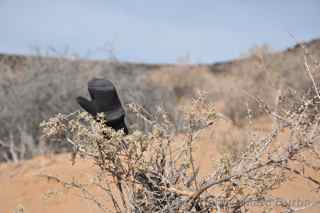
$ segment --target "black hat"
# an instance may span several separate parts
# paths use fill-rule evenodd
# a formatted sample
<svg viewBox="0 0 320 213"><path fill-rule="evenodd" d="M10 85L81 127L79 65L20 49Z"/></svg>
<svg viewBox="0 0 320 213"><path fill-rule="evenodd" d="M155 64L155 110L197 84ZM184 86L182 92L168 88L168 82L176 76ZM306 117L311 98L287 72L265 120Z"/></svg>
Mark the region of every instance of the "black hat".
<svg viewBox="0 0 320 213"><path fill-rule="evenodd" d="M111 81L104 79L93 79L88 82L88 90L91 97L92 101L87 100L86 98L80 97L77 98L77 101L83 109L84 109L94 117L99 113L104 113L107 121L107 125L117 130L122 128L127 134L127 128L125 124L124 118L125 116L125 112L122 106L118 95L115 87Z"/></svg>

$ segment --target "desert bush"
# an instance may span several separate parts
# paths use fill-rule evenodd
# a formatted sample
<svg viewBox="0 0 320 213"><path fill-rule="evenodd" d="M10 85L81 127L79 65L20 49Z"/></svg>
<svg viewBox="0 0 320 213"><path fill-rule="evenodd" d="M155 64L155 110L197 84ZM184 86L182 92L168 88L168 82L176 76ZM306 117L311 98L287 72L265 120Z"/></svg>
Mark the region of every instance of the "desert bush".
<svg viewBox="0 0 320 213"><path fill-rule="evenodd" d="M195 140L204 129L211 128L220 117L207 97L202 93L195 99L191 103L184 115L187 136L184 140L177 143L172 129L173 125L165 112L159 113L156 120L151 120L152 116L140 106L133 104L131 108L139 118L150 125L150 132L134 131L131 135L125 136L122 131L116 132L102 123L103 117L95 121L85 113L76 113L68 115L60 114L43 123L42 127L44 132L43 140L67 141L74 146L73 162L77 153L93 158L103 175L112 177L110 182L105 178L100 180L109 186L105 192L113 203L115 212L209 212L213 210L229 212L265 211L280 210L284 212L294 212L317 205L315 201L303 206L291 206L284 197L275 197L271 192L275 189L287 183L292 177L299 176L316 189L320 189L320 181L317 176L308 175L303 172L307 168L319 173L320 151L319 132L320 100L319 91L312 74L311 66L305 57L305 66L310 78L309 85L313 92L299 98L291 98L298 93L291 94L282 92L278 97L276 107L270 106L258 97L252 97L262 111L274 121L273 127L269 133L260 137L251 137L245 138L245 147L236 152L236 156L227 149L222 157L217 161L217 165L212 173L205 177L201 177L194 163L193 148ZM278 135L284 131L288 131L290 138L277 144ZM276 204L265 207L264 203L268 202ZM98 202L98 206L104 206Z"/></svg>

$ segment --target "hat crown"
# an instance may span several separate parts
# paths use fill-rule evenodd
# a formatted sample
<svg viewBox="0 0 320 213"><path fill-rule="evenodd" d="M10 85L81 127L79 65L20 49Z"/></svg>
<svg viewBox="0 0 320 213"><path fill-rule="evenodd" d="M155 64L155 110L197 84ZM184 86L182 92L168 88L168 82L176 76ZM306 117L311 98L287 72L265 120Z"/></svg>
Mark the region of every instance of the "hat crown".
<svg viewBox="0 0 320 213"><path fill-rule="evenodd" d="M102 91L109 90L115 90L114 84L109 80L103 79L93 78L95 79L90 80L88 83L88 87L89 89L100 90L104 90Z"/></svg>
<svg viewBox="0 0 320 213"><path fill-rule="evenodd" d="M107 118L112 120L124 116L125 113L123 109L118 95L115 87L111 81L104 79L94 79L88 82L88 89L91 97L96 107L97 113L99 113L103 112L106 114Z"/></svg>

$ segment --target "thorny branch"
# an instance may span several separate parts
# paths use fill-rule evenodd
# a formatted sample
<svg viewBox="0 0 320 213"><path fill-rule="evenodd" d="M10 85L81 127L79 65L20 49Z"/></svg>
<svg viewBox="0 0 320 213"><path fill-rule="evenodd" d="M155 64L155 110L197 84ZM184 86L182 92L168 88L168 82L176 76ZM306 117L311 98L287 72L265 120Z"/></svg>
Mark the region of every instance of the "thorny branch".
<svg viewBox="0 0 320 213"><path fill-rule="evenodd" d="M265 104L261 99L251 96L272 119L276 124L269 134L257 140L252 140L238 158L234 159L227 155L222 156L215 171L207 177L200 177L194 163L193 146L200 132L211 127L218 117L213 107L202 94L193 102L190 110L186 114L185 119L190 125L187 133L188 138L177 144L170 123L164 114L160 119L156 119L142 108L136 105L130 105L138 118L142 119L150 125L151 131L145 134L138 131L126 136L121 131L117 132L93 120L89 115L82 113L75 114L69 117L61 115L51 119L43 125L45 138L60 137L62 141L66 140L75 147L75 151L94 159L101 172L113 178L113 183L119 197L108 189L104 190L111 199L116 212L208 212L214 209L219 211L223 209L229 212L244 212L251 208L245 205L252 201L263 201L269 197L272 190L289 181L292 175L297 175L314 184L316 188L320 188L320 182L317 178L310 175L306 175L289 164L293 162L297 162L318 172L317 167L307 164L303 156L308 152L312 152L315 161L320 161L318 152L320 133L319 129L320 101L319 92L309 66L305 60L307 72L313 83L312 87L315 91L316 96L310 96L292 104L288 102L283 109L274 110ZM289 139L276 146L275 143L283 130L289 131ZM290 206L282 205L283 211L292 212L309 207L294 208ZM78 184L65 184L69 186L80 188ZM218 203L219 199L225 201Z"/></svg>

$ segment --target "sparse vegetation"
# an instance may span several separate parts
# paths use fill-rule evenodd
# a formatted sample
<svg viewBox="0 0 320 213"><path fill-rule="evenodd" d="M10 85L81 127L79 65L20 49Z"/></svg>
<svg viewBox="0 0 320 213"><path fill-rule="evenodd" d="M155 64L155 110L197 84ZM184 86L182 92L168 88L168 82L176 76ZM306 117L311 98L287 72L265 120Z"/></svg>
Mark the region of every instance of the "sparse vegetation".
<svg viewBox="0 0 320 213"><path fill-rule="evenodd" d="M290 203L288 198L274 194L275 190L287 185L294 178L300 178L318 194L320 187L320 150L319 135L320 96L318 81L319 55L313 54L319 43L309 43L315 46L304 46L286 51L286 54L272 53L255 54L246 59L216 66L188 65L170 66L122 64L111 62L89 62L74 60L67 61L60 58L24 58L7 62L8 58L2 58L0 67L4 67L3 77L0 81L2 106L0 124L4 126L0 133L1 160L12 160L16 162L40 153L51 152L72 151L72 163L77 163L78 156L93 159L99 171L90 185L82 184L76 180L69 182L54 176L42 175L48 179L52 179L66 188L72 188L80 190L85 198L92 201L103 211L108 212L106 203L92 193L89 186L93 185L103 191L113 206L114 212L250 212L254 211L267 212L275 211L294 212L314 207L320 204L316 199L302 205ZM107 78L114 81L127 108L132 134L126 135L120 131L116 132L90 116L86 113L78 111L75 102L69 100L84 92L87 80L94 76ZM195 159L195 149L201 135L208 131L216 131L221 120L229 120L236 127L224 132L215 132L221 135L219 141L215 141L221 154L207 163L212 165L208 174L202 175ZM268 117L272 122L272 127L265 131L254 131L253 121L260 116ZM47 120L41 124L42 135L34 128L39 120ZM197 92L196 88L204 89L208 92ZM183 135L182 139L177 139L178 133ZM223 102L223 107L215 107Z"/></svg>
<svg viewBox="0 0 320 213"><path fill-rule="evenodd" d="M94 120L85 113L79 113L68 115L59 115L42 124L45 140L65 140L74 146L73 160L75 163L77 153L93 158L100 169L99 180L96 184L106 184L106 194L113 203L115 212L202 212L221 211L228 212L267 211L279 210L283 212L293 212L319 205L318 201L310 202L301 206L296 206L288 203L286 198L274 196L272 191L286 184L292 178L298 176L313 186L314 190L320 190L319 175L308 175L304 170L312 170L315 174L319 174L320 150L319 135L320 95L312 73L311 67L316 67L315 62L311 62L305 56L305 67L310 78L310 92L299 98L292 98L297 94L287 93L281 93L274 108L264 103L260 98L252 97L263 112L273 120L273 126L270 132L265 135L253 136L244 139L243 148L237 150L231 147L225 149L214 170L210 175L203 177L199 175L193 155L196 138L206 129L213 128L215 123L220 117L203 92L190 102L190 106L184 111L185 131L186 138L180 142L175 141L175 135L172 130L174 125L168 118L167 114L163 111L157 115L156 119L150 119L150 113L137 105L131 105L131 109L136 113L137 117L150 124L150 132L134 131L130 136L124 136L123 132L116 132ZM285 140L277 141L282 131L289 131L289 137ZM94 200L103 211L103 204ZM263 203L275 203L266 207ZM110 181L101 177L111 177ZM75 188L82 188L75 184Z"/></svg>

